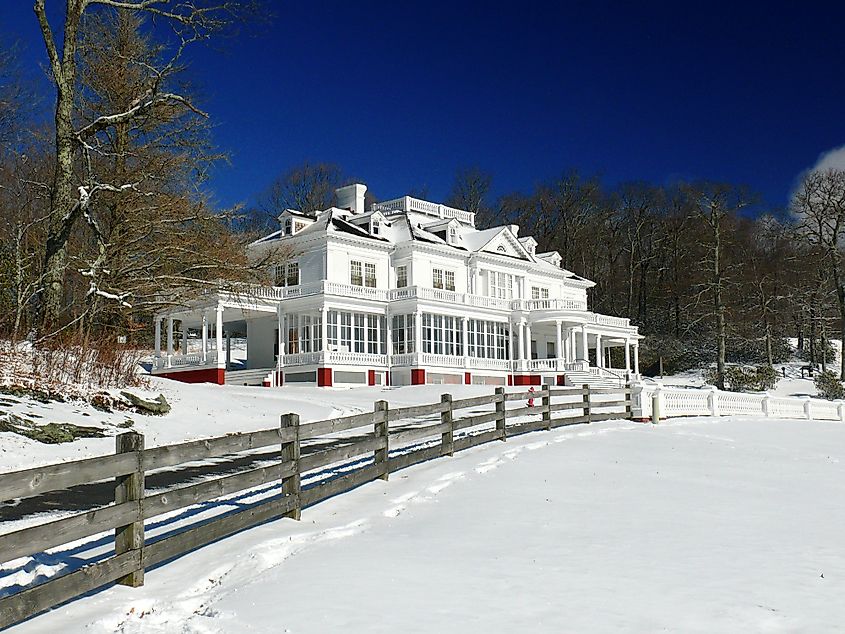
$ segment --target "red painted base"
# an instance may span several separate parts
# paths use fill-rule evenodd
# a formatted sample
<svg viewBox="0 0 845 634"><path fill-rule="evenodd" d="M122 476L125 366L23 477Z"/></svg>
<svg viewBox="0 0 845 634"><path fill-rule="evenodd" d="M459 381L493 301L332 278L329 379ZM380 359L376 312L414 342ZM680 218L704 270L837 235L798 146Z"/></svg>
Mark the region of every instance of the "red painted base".
<svg viewBox="0 0 845 634"><path fill-rule="evenodd" d="M333 373L331 368L317 368L317 385L323 387L329 387L333 385Z"/></svg>
<svg viewBox="0 0 845 634"><path fill-rule="evenodd" d="M369 386L373 386L376 384L375 379L375 370L368 370L367 377L368 375L368 384Z"/></svg>
<svg viewBox="0 0 845 634"><path fill-rule="evenodd" d="M202 369L158 374L156 376L162 377L186 383L214 383L220 385L225 384L225 370L221 368L206 368Z"/></svg>
<svg viewBox="0 0 845 634"><path fill-rule="evenodd" d="M411 385L421 385L425 384L425 369L411 369Z"/></svg>
<svg viewBox="0 0 845 634"><path fill-rule="evenodd" d="M559 386L564 386L565 384L565 375L560 374L562 375L557 375L556 380L556 385Z"/></svg>
<svg viewBox="0 0 845 634"><path fill-rule="evenodd" d="M468 385L472 384L472 377L470 372L465 372L464 375L464 382L467 386Z"/></svg>
<svg viewBox="0 0 845 634"><path fill-rule="evenodd" d="M513 386L529 386L533 385L538 386L541 384L541 377L538 375L513 375Z"/></svg>

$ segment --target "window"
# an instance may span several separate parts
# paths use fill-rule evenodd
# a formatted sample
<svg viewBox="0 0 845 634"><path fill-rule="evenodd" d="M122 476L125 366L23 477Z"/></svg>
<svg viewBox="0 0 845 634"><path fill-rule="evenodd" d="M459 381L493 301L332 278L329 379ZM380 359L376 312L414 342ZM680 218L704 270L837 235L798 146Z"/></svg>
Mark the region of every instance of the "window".
<svg viewBox="0 0 845 634"><path fill-rule="evenodd" d="M352 331L351 325L352 321L352 317L351 313L345 312L340 313L341 318L340 335L340 349L343 351L351 351Z"/></svg>
<svg viewBox="0 0 845 634"><path fill-rule="evenodd" d="M468 324L468 355L474 357L496 359L509 359L510 331L506 323L469 319Z"/></svg>
<svg viewBox="0 0 845 634"><path fill-rule="evenodd" d="M368 314L367 317L367 352L370 354L378 354L380 349L379 342L380 327L378 315Z"/></svg>
<svg viewBox="0 0 845 634"><path fill-rule="evenodd" d="M354 320L354 330L353 334L354 344L354 352L362 353L364 352L365 336L364 328L365 314L355 313L353 314Z"/></svg>
<svg viewBox="0 0 845 634"><path fill-rule="evenodd" d="M361 261L356 261L354 260L350 262L350 284L357 286L363 286L362 264Z"/></svg>
<svg viewBox="0 0 845 634"><path fill-rule="evenodd" d="M374 263L365 263L364 267L365 269L365 286L373 288L376 287L376 267Z"/></svg>
<svg viewBox="0 0 845 634"><path fill-rule="evenodd" d="M444 286L443 281L443 270L435 268L433 271L433 288L439 289L443 289Z"/></svg>
<svg viewBox="0 0 845 634"><path fill-rule="evenodd" d="M286 286L294 286L299 285L299 275L300 275L298 263L296 262L287 263Z"/></svg>
<svg viewBox="0 0 845 634"><path fill-rule="evenodd" d="M396 273L397 277L396 284L397 288L402 288L408 286L407 267L403 265L396 268Z"/></svg>
<svg viewBox="0 0 845 634"><path fill-rule="evenodd" d="M284 222L284 234L287 235L291 235L292 233L292 221L290 218L286 218Z"/></svg>
<svg viewBox="0 0 845 634"><path fill-rule="evenodd" d="M532 286L531 291L532 295L532 299L549 299L549 289L547 288Z"/></svg>
<svg viewBox="0 0 845 634"><path fill-rule="evenodd" d="M299 266L297 262L289 262L286 264L280 264L275 266L274 281L274 286L295 286L299 284Z"/></svg>
<svg viewBox="0 0 845 634"><path fill-rule="evenodd" d="M450 227L448 233L448 242L451 244L456 244L458 240L457 227Z"/></svg>
<svg viewBox="0 0 845 634"><path fill-rule="evenodd" d="M380 235L380 220L375 218L373 218L371 224L371 234L376 236Z"/></svg>
<svg viewBox="0 0 845 634"><path fill-rule="evenodd" d="M439 289L443 289L451 291L455 291L455 272L453 271L436 268L432 272L432 282L433 288Z"/></svg>
<svg viewBox="0 0 845 634"><path fill-rule="evenodd" d="M415 350L414 344L415 332L415 314L408 314L406 315L394 315L392 318L392 328L393 334L392 338L393 354L398 354L413 353Z"/></svg>
<svg viewBox="0 0 845 634"><path fill-rule="evenodd" d="M489 296L504 299L513 299L513 275L502 272L488 271L488 284Z"/></svg>
<svg viewBox="0 0 845 634"><path fill-rule="evenodd" d="M422 332L423 344L422 348L423 352L444 355L458 356L463 355L463 339L461 319L455 317L423 313L423 323Z"/></svg>

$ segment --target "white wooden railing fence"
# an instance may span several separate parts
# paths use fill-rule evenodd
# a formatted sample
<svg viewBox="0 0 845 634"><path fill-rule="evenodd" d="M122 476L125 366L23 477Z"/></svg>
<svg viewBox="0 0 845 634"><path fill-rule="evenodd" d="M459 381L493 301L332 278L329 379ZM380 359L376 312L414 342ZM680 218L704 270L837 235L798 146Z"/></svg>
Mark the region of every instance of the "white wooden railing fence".
<svg viewBox="0 0 845 634"><path fill-rule="evenodd" d="M775 396L765 393L746 393L722 391L713 387L699 389L637 383L632 384L633 413L635 418L649 419L653 417L655 404L660 418L687 416L758 416L776 418L829 420L845 421L845 401L831 401L808 397L787 397Z"/></svg>

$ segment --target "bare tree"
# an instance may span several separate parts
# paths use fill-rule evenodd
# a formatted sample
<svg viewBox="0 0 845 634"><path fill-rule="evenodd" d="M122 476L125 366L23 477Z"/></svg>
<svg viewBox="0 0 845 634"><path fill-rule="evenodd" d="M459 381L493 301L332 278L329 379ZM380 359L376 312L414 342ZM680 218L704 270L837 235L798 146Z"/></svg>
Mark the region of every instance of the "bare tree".
<svg viewBox="0 0 845 634"><path fill-rule="evenodd" d="M65 305L65 271L68 261L68 245L75 222L87 212L93 200L105 192L124 193L137 187L134 182L108 182L96 173L93 157L105 137L119 126L141 121L154 109L164 106L190 111L199 116L206 116L190 100L169 84L168 79L179 67L184 50L191 44L208 39L239 20L246 5L237 1L151 0L67 0L58 38L48 18L44 0L35 0L35 10L49 61L50 75L56 91L55 128L55 167L51 184L50 216L44 263L46 285L43 296L43 316L45 325L57 323ZM124 109L106 112L82 124L77 120L75 108L80 95L79 68L80 61L79 48L88 24L84 18L94 12L103 10L135 12L156 18L160 28L171 30L169 55L162 55L159 65L148 69L153 80L143 84Z"/></svg>
<svg viewBox="0 0 845 634"><path fill-rule="evenodd" d="M488 211L487 199L491 192L492 176L477 167L472 167L459 170L455 176L451 191L446 201L447 205L462 209L480 215Z"/></svg>
<svg viewBox="0 0 845 634"><path fill-rule="evenodd" d="M835 289L839 309L840 339L845 343L845 290L842 267L842 240L845 229L845 171L838 170L812 171L805 176L793 202L794 210L800 220L800 230L810 244L817 246L821 252L830 273L830 277ZM845 354L841 354L840 380L845 380Z"/></svg>
<svg viewBox="0 0 845 634"><path fill-rule="evenodd" d="M288 170L276 179L264 195L260 203L262 209L274 218L287 209L298 211L309 215L329 207L335 202L335 190L343 184L343 171L336 165L329 163L311 163L307 161Z"/></svg>

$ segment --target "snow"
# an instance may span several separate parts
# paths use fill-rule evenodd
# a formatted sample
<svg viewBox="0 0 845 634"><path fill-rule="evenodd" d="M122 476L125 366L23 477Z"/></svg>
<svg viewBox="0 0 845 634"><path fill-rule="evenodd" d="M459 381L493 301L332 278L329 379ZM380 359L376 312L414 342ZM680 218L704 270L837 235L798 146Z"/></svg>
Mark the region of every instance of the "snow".
<svg viewBox="0 0 845 634"><path fill-rule="evenodd" d="M619 421L564 428L489 444L392 474L388 482L376 481L304 511L301 523L284 518L241 533L147 572L144 588L113 587L87 596L14 628L22 634L49 631L156 633L399 631L486 632L490 631L595 632L834 631L845 621L845 555L840 530L845 523L845 428L841 423L730 418L672 419L657 426ZM317 403L306 388L299 402L315 416L328 407L360 407L357 393L334 391ZM247 399L237 390L221 389L221 393L237 392L229 406L242 412ZM421 400L431 400L434 390L422 389ZM280 404L296 394L280 390ZM410 399L397 389L390 397Z"/></svg>

